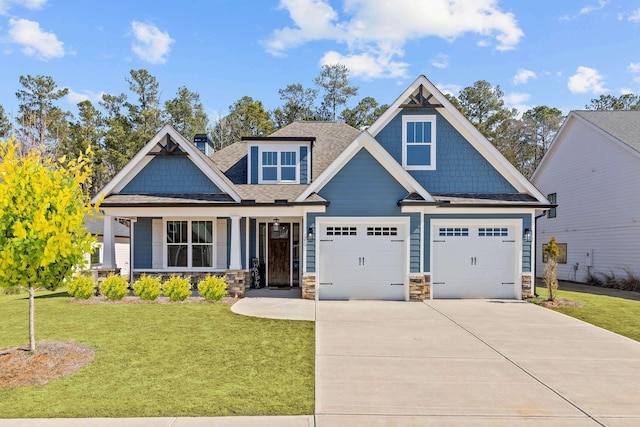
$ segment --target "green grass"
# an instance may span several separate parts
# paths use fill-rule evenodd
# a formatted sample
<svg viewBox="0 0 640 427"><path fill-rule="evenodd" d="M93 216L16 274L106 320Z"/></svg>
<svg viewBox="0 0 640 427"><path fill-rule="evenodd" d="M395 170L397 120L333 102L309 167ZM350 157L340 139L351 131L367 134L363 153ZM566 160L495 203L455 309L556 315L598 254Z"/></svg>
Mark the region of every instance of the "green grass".
<svg viewBox="0 0 640 427"><path fill-rule="evenodd" d="M234 314L226 304L196 304L82 305L71 303L66 292L39 292L36 297L36 339L72 340L89 345L95 352L95 358L87 367L67 377L55 380L43 386L0 388L0 418L193 416L260 415L291 415L314 414L314 323L310 322L251 318ZM0 296L0 349L28 343L28 299L24 294Z"/></svg>
<svg viewBox="0 0 640 427"><path fill-rule="evenodd" d="M552 308L554 310L603 328L638 341L640 341L640 307L640 301L629 300L625 299L607 296L584 293L564 291L559 290L557 293L558 298L566 299L581 302L584 307L564 307ZM537 287L537 291L540 295L539 300L545 300L548 296L547 288Z"/></svg>

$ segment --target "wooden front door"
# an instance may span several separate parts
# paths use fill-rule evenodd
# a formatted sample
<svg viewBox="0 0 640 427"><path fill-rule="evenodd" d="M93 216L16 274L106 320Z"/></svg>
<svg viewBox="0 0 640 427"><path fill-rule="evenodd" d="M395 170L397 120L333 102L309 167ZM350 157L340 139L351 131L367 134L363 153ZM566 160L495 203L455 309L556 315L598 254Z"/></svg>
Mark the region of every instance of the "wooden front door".
<svg viewBox="0 0 640 427"><path fill-rule="evenodd" d="M268 261L268 286L290 286L290 239L291 227L289 223L280 223L278 229L274 229L274 224L269 224Z"/></svg>

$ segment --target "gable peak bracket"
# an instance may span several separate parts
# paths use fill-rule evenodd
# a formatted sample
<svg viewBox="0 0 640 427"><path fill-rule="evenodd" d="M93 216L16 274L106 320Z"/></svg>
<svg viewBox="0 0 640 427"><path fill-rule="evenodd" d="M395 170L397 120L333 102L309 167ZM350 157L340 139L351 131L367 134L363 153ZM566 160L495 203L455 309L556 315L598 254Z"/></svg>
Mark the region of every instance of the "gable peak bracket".
<svg viewBox="0 0 640 427"><path fill-rule="evenodd" d="M424 86L421 84L416 95L409 95L408 101L400 105L401 108L444 108L443 104L435 103L431 103L431 100L434 94L428 94L428 96L425 96L424 91Z"/></svg>

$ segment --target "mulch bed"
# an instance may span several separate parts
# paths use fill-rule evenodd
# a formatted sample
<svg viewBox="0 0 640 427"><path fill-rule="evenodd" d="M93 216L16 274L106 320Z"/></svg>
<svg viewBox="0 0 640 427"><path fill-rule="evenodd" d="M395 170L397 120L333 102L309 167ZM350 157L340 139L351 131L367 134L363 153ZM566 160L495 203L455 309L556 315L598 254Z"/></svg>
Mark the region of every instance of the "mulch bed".
<svg viewBox="0 0 640 427"><path fill-rule="evenodd" d="M576 307L578 308L583 307L583 304L580 302L559 298L557 298L553 301L544 300L542 301L536 302L536 304L549 308L570 307Z"/></svg>
<svg viewBox="0 0 640 427"><path fill-rule="evenodd" d="M71 298L71 303L82 304L174 304L197 303L215 303L212 301L208 301L201 297L190 297L183 301L172 301L167 297L160 296L155 300L143 300L135 296L127 296L120 300L110 300L105 296L94 296L86 300ZM217 303L222 303L232 305L239 300L237 298L229 297L224 297Z"/></svg>
<svg viewBox="0 0 640 427"><path fill-rule="evenodd" d="M51 381L71 374L85 367L94 357L94 351L88 346L71 341L55 341L43 340L36 342L36 353L31 353L28 349L28 345L6 349L0 349L0 387L11 387L31 385L43 385Z"/></svg>

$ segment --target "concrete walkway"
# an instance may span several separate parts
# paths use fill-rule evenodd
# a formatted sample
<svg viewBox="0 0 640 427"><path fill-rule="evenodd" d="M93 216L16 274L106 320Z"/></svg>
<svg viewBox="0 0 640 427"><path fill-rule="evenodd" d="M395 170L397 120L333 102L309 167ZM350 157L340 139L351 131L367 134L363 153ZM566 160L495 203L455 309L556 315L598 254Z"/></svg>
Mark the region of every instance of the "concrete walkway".
<svg viewBox="0 0 640 427"><path fill-rule="evenodd" d="M640 425L640 406L637 399L640 392L640 343L524 301L444 300L424 303L407 303L363 301L336 302L322 301L318 303L316 338L316 426L381 425L511 426L516 425L557 426L623 426Z"/></svg>

